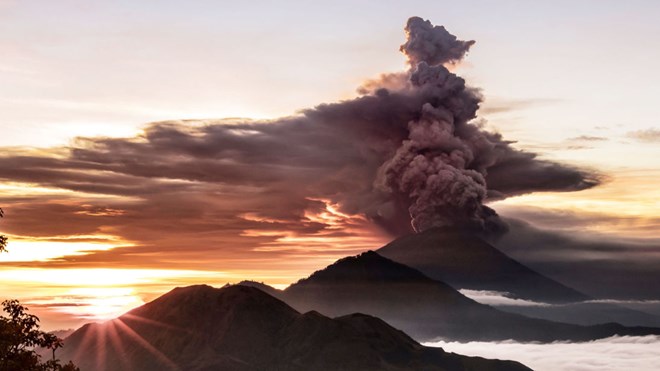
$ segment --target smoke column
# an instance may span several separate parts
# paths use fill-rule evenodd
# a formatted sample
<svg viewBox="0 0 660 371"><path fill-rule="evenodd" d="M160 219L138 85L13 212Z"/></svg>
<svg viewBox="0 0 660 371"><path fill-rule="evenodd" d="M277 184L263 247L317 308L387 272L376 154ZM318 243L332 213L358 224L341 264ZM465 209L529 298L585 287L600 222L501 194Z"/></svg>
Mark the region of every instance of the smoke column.
<svg viewBox="0 0 660 371"><path fill-rule="evenodd" d="M468 122L476 117L480 97L477 92L466 87L464 80L449 71L443 64L459 62L475 41L460 41L441 26L432 26L430 22L417 17L409 18L406 28L408 40L400 49L408 56L411 67L409 78L413 90L418 90L427 100L421 107L420 117L407 123L408 137L397 150L394 156L382 165L377 182L388 191L410 201L409 211L413 228L418 232L434 227L456 226L483 229L498 228L495 212L483 205L487 195L486 168L496 161L494 152L496 145L476 127Z"/></svg>

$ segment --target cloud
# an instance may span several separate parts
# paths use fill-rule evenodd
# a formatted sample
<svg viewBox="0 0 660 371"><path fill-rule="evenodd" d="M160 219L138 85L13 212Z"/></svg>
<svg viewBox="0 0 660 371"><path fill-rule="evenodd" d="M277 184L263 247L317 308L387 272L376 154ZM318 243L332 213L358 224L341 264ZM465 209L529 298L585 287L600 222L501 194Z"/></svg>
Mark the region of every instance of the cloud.
<svg viewBox="0 0 660 371"><path fill-rule="evenodd" d="M516 360L537 371L610 371L627 370L650 371L657 369L657 362L660 357L660 336L626 337L614 337L581 343L555 343L547 344L519 343L511 341L503 342L475 342L463 343L442 341L424 344L424 345L441 347L447 351L468 355L492 358Z"/></svg>
<svg viewBox="0 0 660 371"><path fill-rule="evenodd" d="M632 131L628 132L626 136L629 138L634 139L640 142L647 143L656 143L660 142L660 129L650 128L649 129L643 130Z"/></svg>
<svg viewBox="0 0 660 371"><path fill-rule="evenodd" d="M553 105L561 101L557 99L542 98L530 99L506 99L495 97L487 97L479 111L480 115L491 115L526 109L541 106Z"/></svg>
<svg viewBox="0 0 660 371"><path fill-rule="evenodd" d="M480 303L493 306L551 306L552 304L521 299L513 298L511 294L505 292L482 290L476 290L460 289L460 293Z"/></svg>
<svg viewBox="0 0 660 371"><path fill-rule="evenodd" d="M537 271L576 289L598 298L628 300L649 300L658 299L655 283L660 281L660 239L638 239L610 236L593 232L587 233L580 225L596 221L569 212L557 214L549 210L539 210L538 217L529 209L523 209L515 216L526 220L506 218L510 232L493 241L496 247L508 255ZM530 224L544 217L544 225L552 227L554 222L558 226L572 226L568 229L542 230ZM513 212L506 213L513 216Z"/></svg>
<svg viewBox="0 0 660 371"><path fill-rule="evenodd" d="M540 302L514 298L512 294L505 292L485 290L478 290L460 289L460 293L480 303L493 306L512 307L510 306L521 307L569 307L578 304L606 304L635 307L640 308L650 308L652 312L657 312L652 308L660 308L660 300L640 300L600 299L587 300L576 303L564 303L560 304Z"/></svg>
<svg viewBox="0 0 660 371"><path fill-rule="evenodd" d="M552 321L582 325L592 325L615 322L627 326L633 326L656 327L660 326L660 318L657 314L660 310L660 300L633 300L601 299L587 300L579 302L565 303L547 303L514 298L510 293L504 292L481 290L467 290L463 289L459 291L464 295L480 303L496 307L501 310L535 318L540 318Z"/></svg>
<svg viewBox="0 0 660 371"><path fill-rule="evenodd" d="M544 207L523 205L508 205L498 204L497 206L501 213L509 217L526 221L533 225L549 230L570 234L581 232L602 233L615 232L622 236L616 237L609 235L610 241L630 242L631 238L623 238L624 232L628 232L628 235L649 236L644 241L649 242L657 237L657 231L660 226L660 217L650 213L626 214L618 212L620 206L612 207L608 210L602 211L602 207L599 211L550 208L554 205L548 205ZM646 199L640 196L639 202L644 203ZM642 241L638 239L638 243Z"/></svg>
<svg viewBox="0 0 660 371"><path fill-rule="evenodd" d="M609 139L605 137L583 135L579 136L566 139L569 141L585 141L589 142L600 141L608 141Z"/></svg>

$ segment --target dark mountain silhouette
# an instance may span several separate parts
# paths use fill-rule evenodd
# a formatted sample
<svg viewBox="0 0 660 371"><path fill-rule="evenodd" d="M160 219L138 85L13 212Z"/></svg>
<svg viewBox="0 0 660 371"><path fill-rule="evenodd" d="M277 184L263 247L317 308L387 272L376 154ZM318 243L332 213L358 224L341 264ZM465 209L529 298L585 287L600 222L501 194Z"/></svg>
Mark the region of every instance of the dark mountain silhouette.
<svg viewBox="0 0 660 371"><path fill-rule="evenodd" d="M538 273L509 257L470 231L433 228L417 234L402 237L377 250L380 255L417 269L429 277L446 283L457 289L484 290L506 292L517 298L552 303L564 303L588 300L588 296Z"/></svg>
<svg viewBox="0 0 660 371"><path fill-rule="evenodd" d="M448 285L430 278L419 271L388 259L370 251L357 256L342 259L281 291L270 288L271 292L300 311L316 310L328 316L339 316L355 312L366 313L381 318L419 340L423 341L441 338L456 340L498 340L513 339L523 341L548 341L563 340L584 341L616 335L635 335L660 334L660 328L626 327L613 323L591 326L581 326L548 321L500 311L489 306L480 304L464 296Z"/></svg>
<svg viewBox="0 0 660 371"><path fill-rule="evenodd" d="M256 288L237 285L218 289L203 285L175 289L155 300L106 323L85 325L65 339L65 346L60 358L73 360L84 370L199 370L455 370L515 371L529 369L519 363L463 356L420 345L405 334L377 318L361 314L353 314L332 319L313 311L301 314L279 300Z"/></svg>
<svg viewBox="0 0 660 371"><path fill-rule="evenodd" d="M630 326L647 326L660 327L660 318L640 311L606 303L588 302L592 298L538 273L514 260L476 235L472 230L453 230L437 228L398 239L378 250L379 254L417 269L431 278L445 282L458 289L484 290L506 292L511 297L552 304L545 306L516 306L496 307L501 310L554 321L585 325L614 322Z"/></svg>
<svg viewBox="0 0 660 371"><path fill-rule="evenodd" d="M257 288L266 293L277 298L281 294L281 290L275 288L263 282L259 282L250 280L245 280L240 282L236 285L248 286ZM226 285L230 286L232 285L228 284Z"/></svg>

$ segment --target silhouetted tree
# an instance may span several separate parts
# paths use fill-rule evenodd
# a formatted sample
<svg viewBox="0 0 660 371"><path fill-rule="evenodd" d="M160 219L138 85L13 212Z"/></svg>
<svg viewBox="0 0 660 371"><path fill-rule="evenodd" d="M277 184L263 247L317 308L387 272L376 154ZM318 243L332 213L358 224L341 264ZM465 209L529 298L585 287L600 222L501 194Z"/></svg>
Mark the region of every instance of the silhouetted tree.
<svg viewBox="0 0 660 371"><path fill-rule="evenodd" d="M1 235L0 233L0 252L6 252L7 238L5 235ZM2 208L0 208L0 218L4 217L4 212Z"/></svg>
<svg viewBox="0 0 660 371"><path fill-rule="evenodd" d="M55 350L63 346L62 340L58 336L39 330L39 320L37 316L26 313L27 309L16 300L6 300L2 302L4 311L8 316L0 316L0 371L81 371L71 362L63 365L55 357ZM41 363L41 356L35 351L40 348L46 348L52 350L52 359Z"/></svg>

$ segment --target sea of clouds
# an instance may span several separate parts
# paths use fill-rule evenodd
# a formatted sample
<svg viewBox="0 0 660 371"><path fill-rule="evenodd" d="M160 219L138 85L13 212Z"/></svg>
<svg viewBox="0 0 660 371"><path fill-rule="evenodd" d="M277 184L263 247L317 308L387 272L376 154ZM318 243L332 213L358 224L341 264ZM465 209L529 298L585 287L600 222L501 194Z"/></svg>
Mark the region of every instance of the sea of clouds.
<svg viewBox="0 0 660 371"><path fill-rule="evenodd" d="M592 341L579 343L557 342L547 344L531 343L521 343L512 341L496 342L470 342L466 343L441 341L424 343L428 346L441 347L447 351L473 356L479 356L487 358L509 359L518 361L522 363L536 371L618 371L622 370L653 371L660 370L660 336L651 335L638 337L618 336Z"/></svg>

